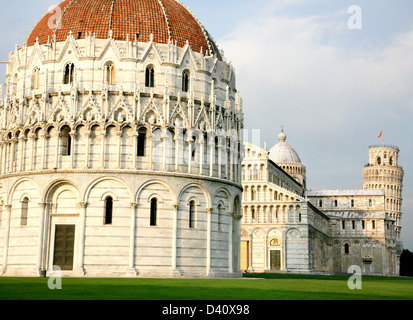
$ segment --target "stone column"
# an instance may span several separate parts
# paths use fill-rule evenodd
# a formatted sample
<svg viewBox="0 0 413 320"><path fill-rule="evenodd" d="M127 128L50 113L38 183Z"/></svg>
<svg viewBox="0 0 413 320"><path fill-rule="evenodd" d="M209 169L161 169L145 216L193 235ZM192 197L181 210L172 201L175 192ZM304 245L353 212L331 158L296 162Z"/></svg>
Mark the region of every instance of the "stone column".
<svg viewBox="0 0 413 320"><path fill-rule="evenodd" d="M72 130L69 134L71 137L71 150L70 154L71 168L74 169L74 165L75 149L75 140L77 136L77 133L73 131Z"/></svg>
<svg viewBox="0 0 413 320"><path fill-rule="evenodd" d="M50 137L50 135L46 133L44 133L40 136L43 138L42 157L42 169L46 169L46 158L48 153L46 149L47 149L48 140Z"/></svg>
<svg viewBox="0 0 413 320"><path fill-rule="evenodd" d="M214 277L214 273L211 269L211 242L212 222L212 218L213 208L208 208L206 209L207 217L207 250L206 254L207 258L206 265L206 275L209 277Z"/></svg>
<svg viewBox="0 0 413 320"><path fill-rule="evenodd" d="M222 179L222 145L221 138L219 138L218 141L218 178Z"/></svg>
<svg viewBox="0 0 413 320"><path fill-rule="evenodd" d="M238 212L237 212L232 215L233 222L235 222L235 229L233 229L234 234L233 239L235 236L235 243L232 243L232 246L235 247L236 256L235 257L235 262L236 266L232 265L233 271L239 273L240 271L240 241L241 237L240 228L240 221L242 217L242 215Z"/></svg>
<svg viewBox="0 0 413 320"><path fill-rule="evenodd" d="M188 168L187 167L188 171L186 171L190 174L192 171L192 145L193 141L189 136L186 142L188 143L188 152L187 156Z"/></svg>
<svg viewBox="0 0 413 320"><path fill-rule="evenodd" d="M138 169L138 165L137 161L138 157L137 155L138 145L138 139L139 135L138 131L134 131L132 136L133 144L133 169Z"/></svg>
<svg viewBox="0 0 413 320"><path fill-rule="evenodd" d="M199 155L199 174L201 175L203 174L204 156L204 146L205 140L203 134L200 134L199 137L199 148L200 146Z"/></svg>
<svg viewBox="0 0 413 320"><path fill-rule="evenodd" d="M249 244L248 261L248 271L250 272L254 271L252 269L252 259L253 255L252 250L253 250L252 241L253 238L251 234L249 237L248 246Z"/></svg>
<svg viewBox="0 0 413 320"><path fill-rule="evenodd" d="M149 144L149 170L153 170L154 165L153 164L153 135L151 131L147 136L147 137Z"/></svg>
<svg viewBox="0 0 413 320"><path fill-rule="evenodd" d="M46 230L45 226L47 225L47 219L45 219L46 216L48 212L48 203L39 203L40 214L39 215L38 245L37 260L35 272L36 273L40 275L45 270L44 261L44 243L46 239L45 234L46 236Z"/></svg>
<svg viewBox="0 0 413 320"><path fill-rule="evenodd" d="M160 137L160 138L163 142L163 147L162 162L163 160L162 166L162 170L166 171L167 169L167 163L166 156L167 150L166 146L167 140L167 136L165 132L165 129L162 129L162 133Z"/></svg>
<svg viewBox="0 0 413 320"><path fill-rule="evenodd" d="M180 133L179 135L180 130L177 126L176 128L175 135L174 134L175 148L175 161L174 168L176 172L179 171L179 153Z"/></svg>
<svg viewBox="0 0 413 320"><path fill-rule="evenodd" d="M12 139L11 142L10 160L9 164L8 173L12 173L14 170L15 155L16 149L16 139Z"/></svg>
<svg viewBox="0 0 413 320"><path fill-rule="evenodd" d="M10 226L10 219L11 215L12 205L8 204L9 205L5 205L6 211L7 211L6 216L3 222L4 224L5 232L4 236L3 249L2 270L3 275L5 273L7 269L8 251L9 246Z"/></svg>
<svg viewBox="0 0 413 320"><path fill-rule="evenodd" d="M228 143L226 139L225 142L224 148L225 154L225 179L228 179L229 178L229 174L228 170L229 172L228 161L229 157L228 154L229 152Z"/></svg>
<svg viewBox="0 0 413 320"><path fill-rule="evenodd" d="M135 221L136 217L135 216L136 206L139 204L135 202L131 202L130 205L130 235L129 256L129 264L127 272L130 276L136 276L137 272L134 265L135 257L135 227L136 229Z"/></svg>
<svg viewBox="0 0 413 320"><path fill-rule="evenodd" d="M59 152L61 135L60 132L57 132L55 136L56 138L55 155L55 163L54 168L58 169L59 167Z"/></svg>
<svg viewBox="0 0 413 320"><path fill-rule="evenodd" d="M120 170L121 166L122 148L122 139L123 135L122 131L118 131L116 134L118 137L118 144L117 161L117 168L119 168Z"/></svg>
<svg viewBox="0 0 413 320"><path fill-rule="evenodd" d="M103 170L105 167L105 153L106 139L106 135L107 137L106 131L104 131L100 133L101 137L102 144L101 147L101 166Z"/></svg>
<svg viewBox="0 0 413 320"><path fill-rule="evenodd" d="M229 212L229 216L228 223L229 227L228 234L228 272L231 273L233 272L233 228L233 217L234 213L233 212Z"/></svg>
<svg viewBox="0 0 413 320"><path fill-rule="evenodd" d="M7 167L8 159L9 148L9 144L10 143L6 142L4 144L4 155L3 170L3 174L7 174L8 166Z"/></svg>
<svg viewBox="0 0 413 320"><path fill-rule="evenodd" d="M180 276L180 272L177 268L177 242L178 222L178 213L180 205L179 204L175 204L174 206L173 204L173 220L172 241L172 251L171 272L171 276Z"/></svg>
<svg viewBox="0 0 413 320"><path fill-rule="evenodd" d="M35 134L31 134L29 138L30 138L31 142L31 147L30 164L30 170L34 170L34 149L35 149L34 147L36 138L37 138Z"/></svg>
<svg viewBox="0 0 413 320"><path fill-rule="evenodd" d="M78 242L77 240L78 248L78 256L76 261L77 261L74 271L80 275L84 275L85 274L84 265L84 259L85 237L86 218L87 206L87 202L78 202L78 207L80 211L80 220L77 228Z"/></svg>
<svg viewBox="0 0 413 320"><path fill-rule="evenodd" d="M89 168L90 160L90 139L92 135L92 131L89 130L85 132L86 140L85 160L85 168Z"/></svg>
<svg viewBox="0 0 413 320"><path fill-rule="evenodd" d="M209 167L209 176L212 177L213 175L214 159L215 141L215 135L210 132L209 133L208 138L208 142L210 153L209 157L210 155L209 162L210 160Z"/></svg>
<svg viewBox="0 0 413 320"><path fill-rule="evenodd" d="M27 139L23 136L19 138L20 142L20 151L19 168L19 172L22 172L23 170L23 158L25 147L25 141L27 141Z"/></svg>
<svg viewBox="0 0 413 320"><path fill-rule="evenodd" d="M234 157L234 149L231 140L230 155L230 164L229 168L230 172L230 181L234 181L234 170L235 166Z"/></svg>

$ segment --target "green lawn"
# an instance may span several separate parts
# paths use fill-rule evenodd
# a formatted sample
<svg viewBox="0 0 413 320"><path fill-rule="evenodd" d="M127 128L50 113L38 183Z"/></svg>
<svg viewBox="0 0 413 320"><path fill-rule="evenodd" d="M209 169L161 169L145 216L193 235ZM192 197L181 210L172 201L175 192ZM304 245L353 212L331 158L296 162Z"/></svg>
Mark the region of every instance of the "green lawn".
<svg viewBox="0 0 413 320"><path fill-rule="evenodd" d="M347 285L348 276L319 276L297 275L267 274L248 274L242 279L92 279L62 278L62 290L49 290L48 285L48 278L0 278L0 300L133 300L309 300L343 300L347 299L360 300L368 300L413 299L413 278L362 277L362 290L350 290Z"/></svg>

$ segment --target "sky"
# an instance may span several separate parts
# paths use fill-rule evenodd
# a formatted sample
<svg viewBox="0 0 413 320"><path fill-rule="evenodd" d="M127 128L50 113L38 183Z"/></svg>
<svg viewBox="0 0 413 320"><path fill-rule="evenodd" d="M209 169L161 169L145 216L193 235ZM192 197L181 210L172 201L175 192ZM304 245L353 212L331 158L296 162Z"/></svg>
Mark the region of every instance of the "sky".
<svg viewBox="0 0 413 320"><path fill-rule="evenodd" d="M277 137L283 125L287 136L287 142L296 150L307 169L307 185L309 189L361 189L363 184L361 171L368 160L368 149L370 145L383 143L400 146L399 164L405 171L403 193L402 239L406 249L413 251L413 56L413 2L404 0L219 0L182 0L211 34L226 58L235 68L238 88L244 104L245 127L251 134L253 130L260 130L261 146L266 142L269 149L278 142ZM50 7L60 1L38 0L21 0L13 1L0 0L4 13L0 22L0 61L5 61L17 43L21 45L37 22ZM5 66L0 64L0 82L4 84ZM382 130L383 136L377 139Z"/></svg>

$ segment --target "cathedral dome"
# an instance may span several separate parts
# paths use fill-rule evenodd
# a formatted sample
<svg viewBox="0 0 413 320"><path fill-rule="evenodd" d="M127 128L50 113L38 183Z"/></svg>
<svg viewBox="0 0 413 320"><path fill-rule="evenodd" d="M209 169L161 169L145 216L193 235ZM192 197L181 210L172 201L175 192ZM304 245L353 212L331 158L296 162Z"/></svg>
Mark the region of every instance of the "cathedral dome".
<svg viewBox="0 0 413 320"><path fill-rule="evenodd" d="M294 163L301 163L301 161L298 155L294 149L287 143L285 142L286 138L286 135L282 129L282 131L278 136L279 142L272 148L271 148L269 156L271 160L277 164Z"/></svg>
<svg viewBox="0 0 413 320"><path fill-rule="evenodd" d="M37 39L40 44L45 44L55 36L57 42L65 41L70 32L77 39L85 39L87 34L95 35L96 39L106 39L111 36L114 40L133 40L137 37L139 42L149 42L151 38L156 43L176 43L180 47L185 47L187 40L192 50L205 53L207 50L221 58L216 45L211 38L208 33L192 13L176 0L120 0L116 1L108 0L65 0L54 9L46 14L33 29L27 40L27 46L33 46ZM61 14L60 24L58 18Z"/></svg>

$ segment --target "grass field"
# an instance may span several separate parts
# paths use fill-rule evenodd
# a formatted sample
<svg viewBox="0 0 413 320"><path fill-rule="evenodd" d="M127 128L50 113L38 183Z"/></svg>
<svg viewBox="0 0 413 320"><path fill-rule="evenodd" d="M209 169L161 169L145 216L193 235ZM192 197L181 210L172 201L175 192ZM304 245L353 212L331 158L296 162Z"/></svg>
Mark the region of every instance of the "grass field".
<svg viewBox="0 0 413 320"><path fill-rule="evenodd" d="M94 279L62 278L62 290L49 290L48 285L48 278L0 278L0 300L407 300L413 300L413 278L392 278L363 276L362 281L362 290L350 290L347 285L348 277L344 276L321 276L270 274L248 274L242 279L105 279Z"/></svg>

